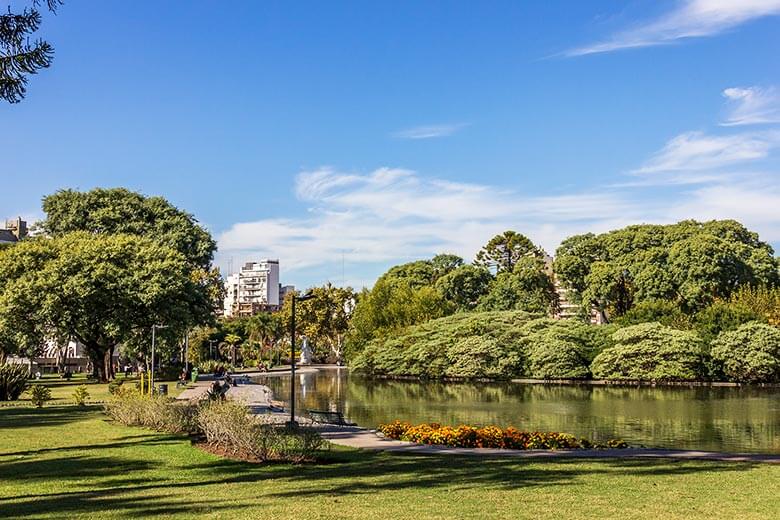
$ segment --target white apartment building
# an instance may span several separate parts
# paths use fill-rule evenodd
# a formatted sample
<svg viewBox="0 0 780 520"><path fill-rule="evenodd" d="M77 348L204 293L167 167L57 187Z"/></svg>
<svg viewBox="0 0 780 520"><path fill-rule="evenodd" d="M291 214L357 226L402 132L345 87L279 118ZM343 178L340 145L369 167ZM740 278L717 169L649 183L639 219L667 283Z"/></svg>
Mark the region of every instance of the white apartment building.
<svg viewBox="0 0 780 520"><path fill-rule="evenodd" d="M263 311L276 310L281 305L279 275L279 260L266 259L254 262L248 262L242 266L240 272L228 275L226 282L226 294L223 311L225 316L243 316L252 315Z"/></svg>

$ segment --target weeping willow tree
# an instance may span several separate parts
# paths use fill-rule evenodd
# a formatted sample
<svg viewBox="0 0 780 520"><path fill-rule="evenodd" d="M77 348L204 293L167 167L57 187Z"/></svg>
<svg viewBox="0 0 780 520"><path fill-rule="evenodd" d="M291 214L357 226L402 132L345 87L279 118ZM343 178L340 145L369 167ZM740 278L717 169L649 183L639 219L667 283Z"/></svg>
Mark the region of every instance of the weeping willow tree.
<svg viewBox="0 0 780 520"><path fill-rule="evenodd" d="M53 46L48 42L40 38L31 40L31 36L38 31L42 20L41 14L38 8L42 0L33 0L31 7L24 9L20 12L12 12L9 5L7 12L0 15L0 98L10 103L17 103L25 97L28 80L28 76L38 73L39 70L47 68L52 64L54 53ZM61 4L61 0L46 0L45 4L51 12L55 12L57 7Z"/></svg>

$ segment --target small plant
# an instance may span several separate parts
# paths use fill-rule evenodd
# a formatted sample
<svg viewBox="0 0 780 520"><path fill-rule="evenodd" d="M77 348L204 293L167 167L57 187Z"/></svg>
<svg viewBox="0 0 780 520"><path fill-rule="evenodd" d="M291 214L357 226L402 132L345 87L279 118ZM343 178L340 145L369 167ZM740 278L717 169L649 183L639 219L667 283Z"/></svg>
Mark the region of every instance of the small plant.
<svg viewBox="0 0 780 520"><path fill-rule="evenodd" d="M121 380L115 379L108 384L108 390L111 395L117 395L122 389L122 385L124 384L124 380Z"/></svg>
<svg viewBox="0 0 780 520"><path fill-rule="evenodd" d="M90 396L89 392L85 384L77 387L73 393L72 396L76 405L82 406L85 405Z"/></svg>
<svg viewBox="0 0 780 520"><path fill-rule="evenodd" d="M8 401L17 400L27 386L28 370L26 366L19 364L0 364L0 401Z"/></svg>
<svg viewBox="0 0 780 520"><path fill-rule="evenodd" d="M47 401L51 400L51 392L49 388L45 386L37 384L31 386L29 392L31 401L36 407L41 408Z"/></svg>

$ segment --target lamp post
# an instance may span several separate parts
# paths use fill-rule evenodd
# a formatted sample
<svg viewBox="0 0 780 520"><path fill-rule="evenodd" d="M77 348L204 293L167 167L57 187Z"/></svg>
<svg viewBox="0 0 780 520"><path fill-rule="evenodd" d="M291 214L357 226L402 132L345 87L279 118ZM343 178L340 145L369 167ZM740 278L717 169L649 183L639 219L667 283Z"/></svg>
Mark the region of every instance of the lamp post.
<svg viewBox="0 0 780 520"><path fill-rule="evenodd" d="M301 296L296 296L294 292L292 295L291 310L291 367L290 390L291 394L290 403L290 419L287 424L288 427L294 428L298 426L298 425L295 419L295 381L296 359L295 348L296 326L296 301L305 301L313 298L314 297L311 293Z"/></svg>
<svg viewBox="0 0 780 520"><path fill-rule="evenodd" d="M149 388L149 394L152 395L154 388L154 381L155 359L155 349L156 329L163 329L168 328L168 326L160 325L152 325L152 338L151 361L150 381Z"/></svg>

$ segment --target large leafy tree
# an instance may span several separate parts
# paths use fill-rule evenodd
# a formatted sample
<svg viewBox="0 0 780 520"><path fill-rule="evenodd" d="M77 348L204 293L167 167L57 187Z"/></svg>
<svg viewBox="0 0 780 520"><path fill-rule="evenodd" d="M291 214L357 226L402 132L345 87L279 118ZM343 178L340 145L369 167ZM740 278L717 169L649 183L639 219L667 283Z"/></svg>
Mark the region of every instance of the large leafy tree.
<svg viewBox="0 0 780 520"><path fill-rule="evenodd" d="M216 243L207 230L200 226L192 215L179 209L162 197L147 197L124 188L103 189L99 188L84 192L73 190L62 190L43 198L43 209L47 216L42 225L45 232L51 236L59 236L75 231L85 231L96 234L109 234L122 233L148 237L180 252L194 266L205 270L209 270L216 248Z"/></svg>
<svg viewBox="0 0 780 520"><path fill-rule="evenodd" d="M556 276L565 286L574 289L585 305L593 306L610 319L622 315L641 302L660 300L674 301L685 312L692 313L700 310L719 298L726 299L739 288L763 285L774 288L778 283L778 264L769 245L735 220L703 222L684 221L671 225L637 225L599 235L588 234L571 237L563 242L557 251L555 265Z"/></svg>
<svg viewBox="0 0 780 520"><path fill-rule="evenodd" d="M530 241L527 237L514 231L508 230L501 234L493 237L478 253L475 261L475 265L489 268L495 267L497 273L506 272L512 272L516 264L524 257L534 257L541 258L543 254L541 250Z"/></svg>
<svg viewBox="0 0 780 520"><path fill-rule="evenodd" d="M74 338L85 346L97 378L105 380L112 376L111 356L117 345L147 331L155 324L165 323L182 335L186 329L201 322L211 309L208 294L193 276L189 263L181 253L149 238L125 234L95 234L84 232L76 232L53 238L43 238L24 241L0 254L0 316L18 323L25 319L30 326L22 331L30 342L55 331L59 335Z"/></svg>
<svg viewBox="0 0 780 520"><path fill-rule="evenodd" d="M20 12L12 12L10 6L7 13L0 14L0 98L10 103L17 103L25 97L28 80L28 76L35 74L40 70L47 68L52 64L54 52L52 45L43 39L30 40L31 35L37 32L40 27L42 19L40 11L36 8L43 2L34 0L29 8L25 8ZM50 11L54 12L60 3L60 0L46 0L46 4Z"/></svg>

